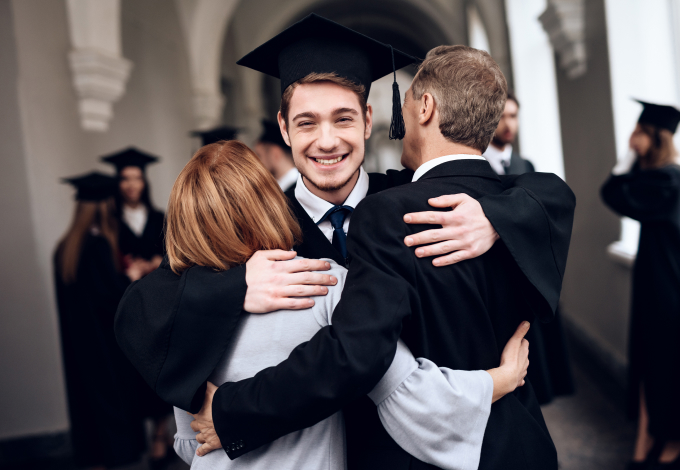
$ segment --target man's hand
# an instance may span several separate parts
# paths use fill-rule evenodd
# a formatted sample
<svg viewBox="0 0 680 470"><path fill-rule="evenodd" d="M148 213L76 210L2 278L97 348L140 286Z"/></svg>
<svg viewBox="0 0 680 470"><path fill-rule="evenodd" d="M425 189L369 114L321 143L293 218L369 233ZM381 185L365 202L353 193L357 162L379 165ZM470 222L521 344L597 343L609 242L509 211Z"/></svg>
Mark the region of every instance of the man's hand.
<svg viewBox="0 0 680 470"><path fill-rule="evenodd" d="M197 414L188 413L194 418L190 425L192 430L199 433L196 437L198 443L202 444L195 453L199 456L203 456L212 451L222 447L219 437L217 436L212 418L212 401L217 388L213 383L207 382L206 394L202 408Z"/></svg>
<svg viewBox="0 0 680 470"><path fill-rule="evenodd" d="M305 309L314 306L314 300L308 297L328 294L327 286L337 284L337 278L327 274L318 273L310 271L324 271L330 269L330 264L325 261L311 259L295 260L296 252L279 250L257 251L246 264L246 282L248 287L244 303L244 310L253 313L266 313L282 309Z"/></svg>
<svg viewBox="0 0 680 470"><path fill-rule="evenodd" d="M494 382L494 387L492 403L509 393L513 392L516 388L524 385L529 365L529 342L524 338L529 330L530 326L529 322L523 321L519 326L504 348L501 357L500 367L486 371L491 375Z"/></svg>
<svg viewBox="0 0 680 470"><path fill-rule="evenodd" d="M416 256L420 258L440 255L444 255L433 260L433 266L446 266L465 260L475 258L487 252L493 245L499 236L485 215L479 202L466 194L457 194L433 198L428 201L431 206L441 208L451 207L453 211L431 211L405 214L404 222L411 224L432 224L443 225L440 229L428 230L406 237L404 242L408 246L412 246L438 242L434 244L416 249Z"/></svg>

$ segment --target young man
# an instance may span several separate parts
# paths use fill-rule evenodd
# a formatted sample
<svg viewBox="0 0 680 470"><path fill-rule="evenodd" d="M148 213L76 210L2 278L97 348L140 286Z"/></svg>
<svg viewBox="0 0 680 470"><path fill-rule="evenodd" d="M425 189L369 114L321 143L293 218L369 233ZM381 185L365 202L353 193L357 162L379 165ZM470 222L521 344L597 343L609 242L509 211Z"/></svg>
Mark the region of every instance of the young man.
<svg viewBox="0 0 680 470"><path fill-rule="evenodd" d="M543 405L552 401L557 396L568 395L574 393L574 386L564 332L562 328L560 314L556 311L555 318L549 323L535 323L526 337L532 345L530 359L532 364L528 376L536 394L539 404ZM518 132L519 122L518 116L520 105L514 93L508 91L504 110L491 142L483 155L497 174L502 175L518 175L535 172L533 164L528 160L521 157L513 147Z"/></svg>
<svg viewBox="0 0 680 470"><path fill-rule="evenodd" d="M373 74L370 68L378 62L392 68L389 46L379 45L374 52L388 57L372 62L365 50L340 36L336 41L318 36L341 26L311 16L257 50L261 55L252 65L282 78L283 99L280 121L302 175L294 192L287 192L303 229L303 244L297 247L299 254L310 258L329 257L344 265L348 257L343 244L349 222L348 212L367 195L412 178L413 171L367 176L361 169L365 140L371 133L371 111L364 103L371 81L383 75ZM291 295L314 295L320 291L318 284L330 282L317 274L297 274L302 263L307 270L319 268L312 260L273 262L277 259L291 259L291 254L270 252L256 255L243 267L219 273L199 268L189 269L180 279L162 266L151 279L130 288L118 312L117 333L123 349L163 398L184 409L197 410L201 404L206 380L230 342L241 311L266 312L281 308L310 306L310 301L289 299ZM507 195L489 195L481 205L507 245L512 245L536 291L528 295L543 309L550 311L557 302L561 280L558 267L565 261L573 209L563 194L570 191L561 182L541 178L510 181L524 186L510 189ZM429 247L421 257L453 251L458 260L484 252L499 235L478 221L471 224L481 229L461 230L456 211L480 208L480 204L469 197L459 197L463 202L452 213L410 214L411 221L434 217L434 223L444 223L450 227L411 236L407 243L414 245L458 236L452 245ZM322 388L341 384L344 389L327 397L337 408L372 389L367 384L383 374L371 360L358 356L340 376L330 377L324 372L313 379ZM232 456L316 421L308 414L291 415L282 409L282 418L245 443L225 442ZM323 219L325 207L346 216L344 221ZM394 51L397 68L412 60ZM194 358L201 366L189 371L180 365ZM372 314L359 319L368 331L373 323ZM301 33L299 28L311 22L322 23ZM194 316L201 315L203 322L198 329ZM543 195L539 204L531 187ZM382 343L380 334L371 342ZM464 240L472 233L473 244ZM548 229L554 234L551 245ZM281 58L287 51L293 57ZM337 70L335 79L327 76ZM345 78L343 84L332 81ZM285 94L293 84L289 97Z"/></svg>
<svg viewBox="0 0 680 470"><path fill-rule="evenodd" d="M277 123L263 119L262 121L263 131L254 149L257 154L264 165L272 174L276 179L281 189L285 192L294 187L297 181L299 173L294 163L290 148L283 139Z"/></svg>

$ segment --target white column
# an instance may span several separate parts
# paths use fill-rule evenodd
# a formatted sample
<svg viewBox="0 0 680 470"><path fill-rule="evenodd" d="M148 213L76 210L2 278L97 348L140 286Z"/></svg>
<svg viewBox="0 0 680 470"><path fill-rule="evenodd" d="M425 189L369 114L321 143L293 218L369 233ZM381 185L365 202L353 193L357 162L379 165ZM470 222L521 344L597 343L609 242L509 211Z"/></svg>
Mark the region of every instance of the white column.
<svg viewBox="0 0 680 470"><path fill-rule="evenodd" d="M79 99L78 104L82 128L89 131L106 131L113 116L113 103L122 97L132 66L130 61L122 57L121 50L120 0L66 0L71 42L73 48L69 54L69 60L73 76L73 83Z"/></svg>
<svg viewBox="0 0 680 470"><path fill-rule="evenodd" d="M564 179L564 166L562 148L558 97L553 50L547 34L543 29L538 19L547 7L547 0L506 0L506 5L515 88L515 92L520 103L519 121L520 120L519 134L522 147L522 156L530 160L535 166L537 171L555 173Z"/></svg>
<svg viewBox="0 0 680 470"><path fill-rule="evenodd" d="M617 154L622 159L628 151L628 140L642 109L641 105L631 99L635 98L656 103L677 105L679 96L677 67L678 63L675 47L677 39L678 26L672 0L605 0L614 125ZM634 260L637 249L639 234L639 223L623 217L621 239L609 246L609 251L615 259L630 263Z"/></svg>

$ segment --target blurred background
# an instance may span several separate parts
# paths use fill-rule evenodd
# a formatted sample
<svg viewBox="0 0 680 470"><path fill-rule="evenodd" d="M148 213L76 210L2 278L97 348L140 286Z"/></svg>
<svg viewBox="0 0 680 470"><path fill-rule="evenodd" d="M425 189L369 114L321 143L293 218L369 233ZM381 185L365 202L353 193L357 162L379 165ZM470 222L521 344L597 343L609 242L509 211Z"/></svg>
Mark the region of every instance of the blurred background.
<svg viewBox="0 0 680 470"><path fill-rule="evenodd" d="M674 105L680 96L680 1L671 0L0 0L0 200L0 461L1 468L69 468L69 428L52 264L54 248L71 221L73 190L58 179L96 169L111 172L97 159L131 145L162 158L147 171L154 204L163 209L176 176L200 144L189 132L227 125L239 128L239 139L253 145L261 132L261 118L276 118L280 94L278 81L236 65L235 60L312 11L419 57L440 44L465 44L488 51L501 66L520 103L517 150L541 172L554 172L566 180L577 196L577 209L561 304L562 320L569 344L577 393L556 399L543 410L559 451L562 469L620 469L630 457L635 425L625 420L624 399L631 267L636 255L638 230L635 222L616 217L600 200L599 189L619 157L623 156L641 108L632 98ZM399 167L400 143L388 140L391 76L373 85L370 98L377 118L364 165L369 172ZM402 93L408 88L414 69L397 72Z"/></svg>

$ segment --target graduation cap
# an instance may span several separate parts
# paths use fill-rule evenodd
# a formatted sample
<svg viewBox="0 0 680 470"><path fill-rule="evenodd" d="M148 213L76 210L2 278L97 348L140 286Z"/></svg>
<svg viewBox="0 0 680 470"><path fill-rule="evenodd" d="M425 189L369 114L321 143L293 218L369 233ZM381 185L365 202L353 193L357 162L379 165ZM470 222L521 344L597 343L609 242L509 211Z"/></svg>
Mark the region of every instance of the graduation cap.
<svg viewBox="0 0 680 470"><path fill-rule="evenodd" d="M268 143L277 145L285 150L289 150L289 147L284 140L281 133L278 123L265 119L262 120L263 132L259 138L259 142Z"/></svg>
<svg viewBox="0 0 680 470"><path fill-rule="evenodd" d="M315 14L311 14L260 46L239 60L238 64L280 79L282 93L293 83L311 73L333 73L365 87L365 98L368 98L371 83L392 72L394 76L393 91L393 112L390 130L390 139L401 139L405 133L398 85L396 81L396 70L419 61L417 58L410 56L387 45Z"/></svg>
<svg viewBox="0 0 680 470"><path fill-rule="evenodd" d="M680 112L675 107L666 105L660 105L646 102L636 99L636 101L643 105L643 110L638 120L638 123L643 124L649 124L661 129L669 130L671 133L675 133L680 122Z"/></svg>
<svg viewBox="0 0 680 470"><path fill-rule="evenodd" d="M102 161L114 165L119 173L126 167L133 166L141 168L143 172L147 165L153 163L157 162L159 158L139 150L133 147L129 147L121 151L101 158Z"/></svg>
<svg viewBox="0 0 680 470"><path fill-rule="evenodd" d="M235 140L239 130L238 128L225 126L203 131L193 131L190 135L201 138L203 146L223 140Z"/></svg>
<svg viewBox="0 0 680 470"><path fill-rule="evenodd" d="M118 181L115 177L94 171L84 175L67 178L63 178L61 182L70 184L77 189L75 199L79 201L88 201L97 202L106 199L115 195L118 189Z"/></svg>

